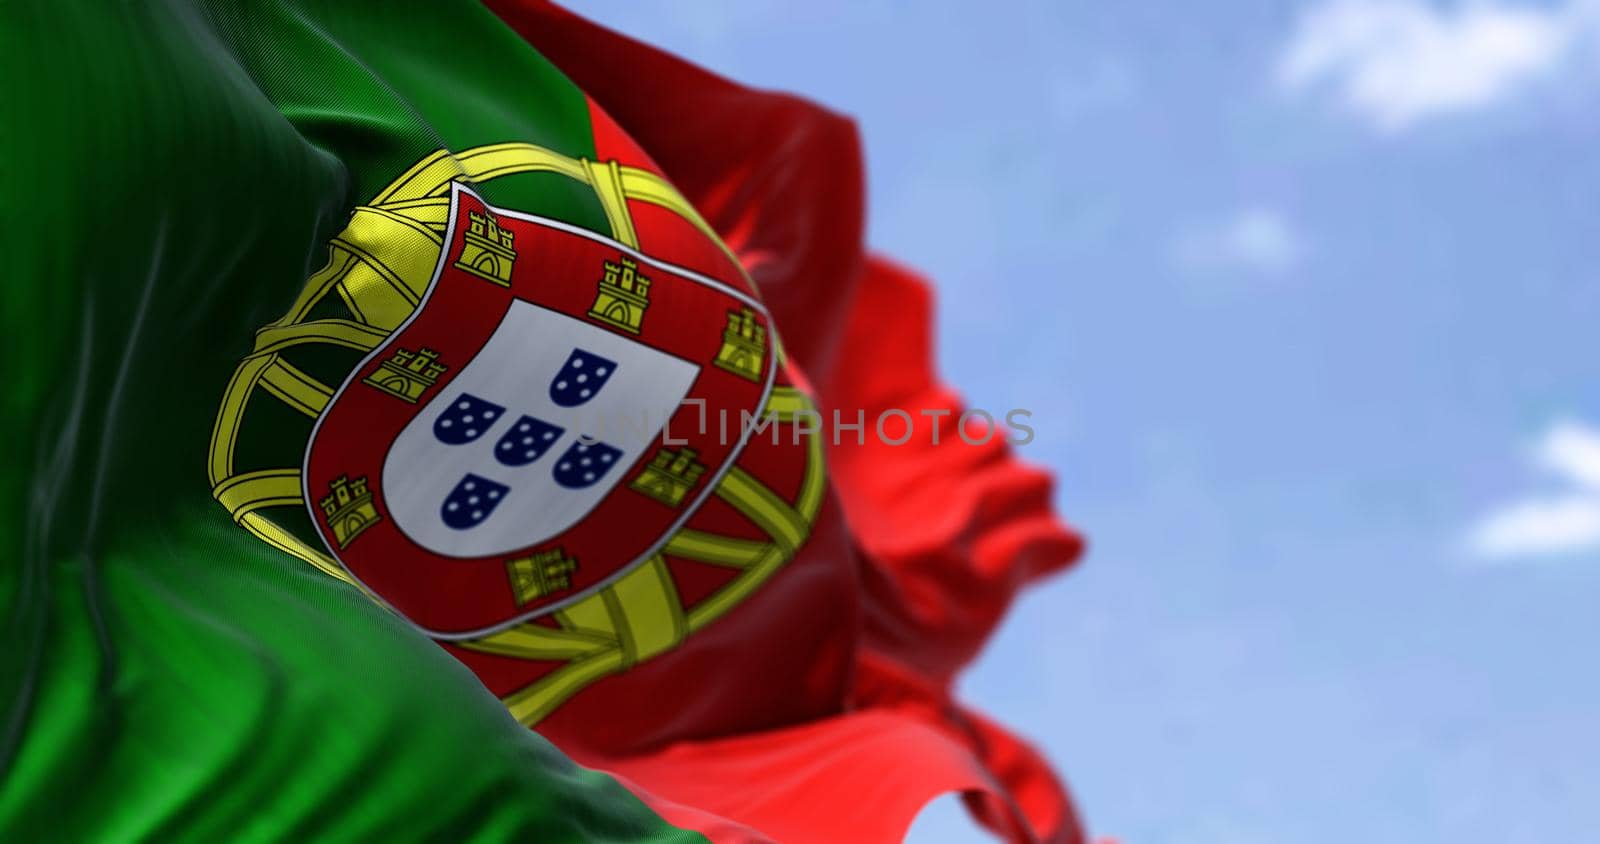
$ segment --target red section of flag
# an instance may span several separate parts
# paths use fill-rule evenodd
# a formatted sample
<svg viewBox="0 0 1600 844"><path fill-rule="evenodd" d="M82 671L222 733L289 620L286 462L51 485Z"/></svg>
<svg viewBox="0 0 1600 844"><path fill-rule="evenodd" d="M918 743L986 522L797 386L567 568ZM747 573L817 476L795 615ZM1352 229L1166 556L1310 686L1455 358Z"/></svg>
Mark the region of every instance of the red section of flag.
<svg viewBox="0 0 1600 844"><path fill-rule="evenodd" d="M938 794L959 790L982 823L1016 841L1082 842L1083 836L1066 794L1040 755L1002 728L952 701L951 678L980 648L1020 586L1075 559L1082 542L1051 513L1049 475L1020 464L998 435L981 447L959 442L954 426L962 404L932 373L930 290L916 275L865 253L862 241L862 180L859 145L851 122L793 97L749 90L542 3L490 2L498 14L591 95L600 159L643 148L740 258L775 317L796 381L809 381L825 414L866 412L868 438L829 449L834 496L844 512L827 505L802 552L752 599L672 653L587 690L539 727L579 761L618 773L670 820L725 842L759 840L853 842L898 840L921 807ZM593 724L598 712L626 712L621 698L654 687L675 699L674 686L695 688L697 704L650 724ZM871 422L886 408L905 408L916 417L919 435L900 447L875 441ZM926 410L947 410L939 447L928 443ZM713 256L665 256L689 265ZM750 654L774 655L760 663L741 661Z"/></svg>

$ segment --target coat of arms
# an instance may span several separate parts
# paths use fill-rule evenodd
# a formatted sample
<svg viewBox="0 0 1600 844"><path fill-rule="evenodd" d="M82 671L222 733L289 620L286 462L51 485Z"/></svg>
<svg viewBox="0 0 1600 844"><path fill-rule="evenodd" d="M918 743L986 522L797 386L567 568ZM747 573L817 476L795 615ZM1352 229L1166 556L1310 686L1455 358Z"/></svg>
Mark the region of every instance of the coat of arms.
<svg viewBox="0 0 1600 844"><path fill-rule="evenodd" d="M691 646L696 633L736 609L790 562L809 535L826 493L822 442L800 433L814 406L787 369L770 320L734 255L662 175L632 162L575 159L533 144L504 143L429 154L359 207L286 313L259 331L224 392L207 457L213 494L245 531L386 603L420 626L471 668L523 723L536 724L590 684ZM586 227L491 205L481 194L502 179L528 173L552 173L592 191L606 223Z"/></svg>
<svg viewBox="0 0 1600 844"><path fill-rule="evenodd" d="M740 289L567 224L494 207L456 182L439 263L416 311L356 367L324 408L308 444L302 476L314 519L332 555L356 579L436 638L469 638L552 612L606 585L652 557L693 514L744 446L746 426L706 425L706 418L759 419L772 388L776 362L765 346L767 314L761 303Z"/></svg>

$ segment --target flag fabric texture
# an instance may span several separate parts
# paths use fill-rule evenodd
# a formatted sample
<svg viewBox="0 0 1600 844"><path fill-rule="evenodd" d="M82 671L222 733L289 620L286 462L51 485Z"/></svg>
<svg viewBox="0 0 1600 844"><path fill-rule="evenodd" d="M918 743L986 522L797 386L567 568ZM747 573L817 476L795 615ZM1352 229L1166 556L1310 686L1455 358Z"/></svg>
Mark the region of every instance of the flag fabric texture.
<svg viewBox="0 0 1600 844"><path fill-rule="evenodd" d="M0 135L11 269L0 324L6 464L0 475L8 646L0 651L0 838L85 840L896 841L930 798L959 791L980 822L1012 841L1082 842L1075 811L1048 764L1021 739L953 699L951 688L1022 586L1074 560L1082 542L1052 514L1050 477L1017 461L998 428L960 437L961 400L932 372L932 295L917 274L864 250L861 153L851 122L795 97L747 89L544 3L431 4L171 2L101 8L8 6L1 44L10 85Z"/></svg>

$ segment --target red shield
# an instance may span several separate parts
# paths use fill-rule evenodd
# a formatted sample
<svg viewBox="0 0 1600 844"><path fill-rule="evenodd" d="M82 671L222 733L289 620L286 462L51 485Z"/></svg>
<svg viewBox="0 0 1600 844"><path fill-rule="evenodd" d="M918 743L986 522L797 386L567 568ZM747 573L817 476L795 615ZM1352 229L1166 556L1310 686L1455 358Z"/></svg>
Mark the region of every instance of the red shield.
<svg viewBox="0 0 1600 844"><path fill-rule="evenodd" d="M746 420L759 417L776 372L765 308L739 286L657 260L625 245L568 224L493 207L456 183L438 268L413 315L356 367L320 415L307 448L303 476L310 513L329 549L351 575L430 634L443 638L469 638L554 611L606 585L653 556L694 513L745 445Z"/></svg>

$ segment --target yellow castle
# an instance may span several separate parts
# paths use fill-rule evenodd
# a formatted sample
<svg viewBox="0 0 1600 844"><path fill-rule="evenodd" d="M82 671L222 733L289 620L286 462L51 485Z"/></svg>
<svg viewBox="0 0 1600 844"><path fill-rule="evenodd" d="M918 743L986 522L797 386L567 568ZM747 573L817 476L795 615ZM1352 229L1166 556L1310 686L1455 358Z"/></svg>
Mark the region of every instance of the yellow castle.
<svg viewBox="0 0 1600 844"><path fill-rule="evenodd" d="M365 378L362 382L410 403L417 403L423 394L448 367L437 362L438 352L429 348L424 347L415 352L405 349L397 349L388 360L382 362L379 369Z"/></svg>
<svg viewBox="0 0 1600 844"><path fill-rule="evenodd" d="M509 287L512 269L517 255L513 246L514 233L499 226L498 221L491 216L469 210L468 215L469 229L464 235L463 251L453 266L498 285Z"/></svg>
<svg viewBox="0 0 1600 844"><path fill-rule="evenodd" d="M693 449L685 448L675 452L664 448L657 451L650 463L630 484L631 488L672 507L678 507L707 468L704 464L694 461L698 453Z"/></svg>
<svg viewBox="0 0 1600 844"><path fill-rule="evenodd" d="M566 556L561 549L553 549L526 557L509 560L506 565L512 588L519 606L536 599L570 587L570 577L578 566L576 560Z"/></svg>
<svg viewBox="0 0 1600 844"><path fill-rule="evenodd" d="M603 277L598 281L596 298L587 316L634 334L640 333L643 316L649 302L650 279L637 272L637 263L620 255L618 262L602 261Z"/></svg>
<svg viewBox="0 0 1600 844"><path fill-rule="evenodd" d="M319 505L340 549L346 548L358 535L381 519L374 506L372 493L367 489L367 477L360 477L352 480L343 475L330 482L329 494L320 500Z"/></svg>
<svg viewBox="0 0 1600 844"><path fill-rule="evenodd" d="M755 321L755 314L749 307L729 312L722 345L715 360L716 366L754 382L759 382L764 374L764 359L766 351L766 329Z"/></svg>

